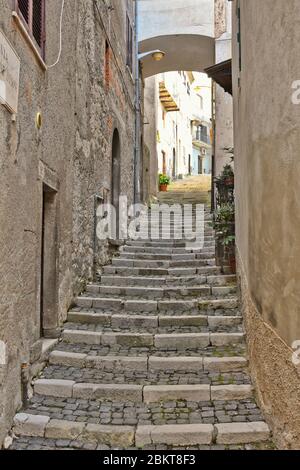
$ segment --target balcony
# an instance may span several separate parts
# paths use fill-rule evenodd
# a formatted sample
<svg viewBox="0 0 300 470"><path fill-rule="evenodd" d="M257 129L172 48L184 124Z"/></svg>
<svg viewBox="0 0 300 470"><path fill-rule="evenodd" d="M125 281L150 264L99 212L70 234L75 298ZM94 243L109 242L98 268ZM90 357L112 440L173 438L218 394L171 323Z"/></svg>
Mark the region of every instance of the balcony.
<svg viewBox="0 0 300 470"><path fill-rule="evenodd" d="M199 148L203 147L208 149L209 148L211 147L211 140L209 135L205 132L201 130L196 130L198 131L194 131L193 136L193 145Z"/></svg>
<svg viewBox="0 0 300 470"><path fill-rule="evenodd" d="M180 111L180 109L177 104L174 97L171 94L166 87L165 82L160 82L159 84L159 88L160 100L166 111L167 112L173 112Z"/></svg>

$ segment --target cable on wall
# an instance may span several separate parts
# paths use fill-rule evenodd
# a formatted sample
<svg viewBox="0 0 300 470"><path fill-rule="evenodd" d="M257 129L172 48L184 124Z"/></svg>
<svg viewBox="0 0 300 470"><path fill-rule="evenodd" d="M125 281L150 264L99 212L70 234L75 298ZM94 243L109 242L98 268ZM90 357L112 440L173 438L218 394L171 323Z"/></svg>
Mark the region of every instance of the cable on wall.
<svg viewBox="0 0 300 470"><path fill-rule="evenodd" d="M47 69L50 69L56 66L59 62L61 57L62 51L62 32L63 16L64 10L65 0L62 0L61 12L60 17L60 32L59 47L59 51L57 59L52 65L47 66Z"/></svg>

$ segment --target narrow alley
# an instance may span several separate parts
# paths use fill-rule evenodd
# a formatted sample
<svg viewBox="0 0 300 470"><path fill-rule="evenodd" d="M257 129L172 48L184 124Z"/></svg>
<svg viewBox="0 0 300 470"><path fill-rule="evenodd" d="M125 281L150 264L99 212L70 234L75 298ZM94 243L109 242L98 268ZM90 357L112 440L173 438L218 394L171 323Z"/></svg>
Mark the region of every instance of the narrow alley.
<svg viewBox="0 0 300 470"><path fill-rule="evenodd" d="M254 464L265 455L280 465L281 451L300 451L300 215L299 181L300 115L300 0L0 0L0 465L11 465L20 456L22 465L36 461L31 451L47 451L63 466L64 451L74 451L88 465L117 465L119 456L129 456L120 463L134 469L146 464L217 465L230 458L230 465ZM284 466L292 453L284 452Z"/></svg>
<svg viewBox="0 0 300 470"><path fill-rule="evenodd" d="M222 275L215 263L215 245L210 212L205 210L205 236L203 249L187 250L184 239L127 241L110 265L105 266L99 282L88 285L85 293L77 299L68 316L61 339L49 356L49 364L33 385L34 394L28 406L15 417L14 433L19 437L13 445L14 449L130 449L273 449L270 432L256 403L247 367L244 331L236 290L236 275ZM208 197L207 193L195 192L195 179L184 195L179 191L183 184L173 184L174 191L161 195L162 201L177 204L184 202L198 204Z"/></svg>

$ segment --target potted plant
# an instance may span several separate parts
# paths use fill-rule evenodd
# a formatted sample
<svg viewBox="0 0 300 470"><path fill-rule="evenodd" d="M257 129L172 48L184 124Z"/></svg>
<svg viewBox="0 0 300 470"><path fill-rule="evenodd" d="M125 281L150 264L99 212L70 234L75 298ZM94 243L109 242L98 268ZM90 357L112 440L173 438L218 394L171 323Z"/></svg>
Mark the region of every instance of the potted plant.
<svg viewBox="0 0 300 470"><path fill-rule="evenodd" d="M161 192L166 192L168 190L168 186L170 183L170 177L164 174L160 174L159 177L159 188Z"/></svg>

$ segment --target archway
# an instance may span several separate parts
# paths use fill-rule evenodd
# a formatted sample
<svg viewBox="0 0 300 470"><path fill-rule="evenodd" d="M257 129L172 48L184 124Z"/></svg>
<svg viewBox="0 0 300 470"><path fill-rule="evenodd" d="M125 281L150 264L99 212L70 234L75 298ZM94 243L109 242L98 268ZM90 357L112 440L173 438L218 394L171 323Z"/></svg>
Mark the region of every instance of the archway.
<svg viewBox="0 0 300 470"><path fill-rule="evenodd" d="M165 52L165 58L159 62L154 61L151 55L142 59L143 69L143 74L145 78L156 74L170 71L183 70L203 72L205 68L215 64L215 0L172 0L138 0L139 20L138 36L139 40L139 53L144 53L156 50L161 50ZM201 2L201 8L198 7Z"/></svg>
<svg viewBox="0 0 300 470"><path fill-rule="evenodd" d="M165 35L153 37L139 42L139 53L144 53L155 50L162 50L166 53L164 59L158 62L154 60L150 54L141 60L143 69L143 76L146 78L157 74L171 71L182 70L204 72L205 69L215 64L215 38L201 35L195 35L177 34L175 35Z"/></svg>

